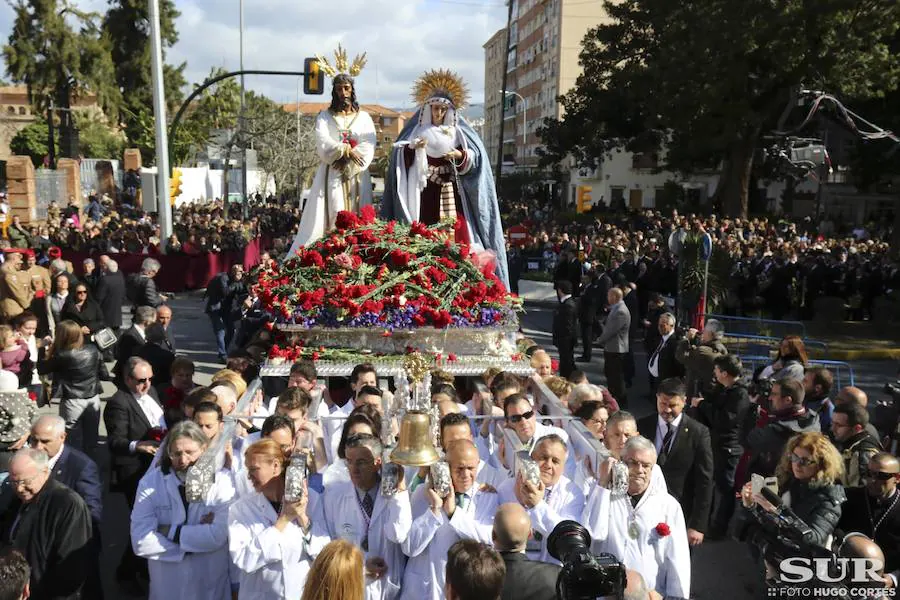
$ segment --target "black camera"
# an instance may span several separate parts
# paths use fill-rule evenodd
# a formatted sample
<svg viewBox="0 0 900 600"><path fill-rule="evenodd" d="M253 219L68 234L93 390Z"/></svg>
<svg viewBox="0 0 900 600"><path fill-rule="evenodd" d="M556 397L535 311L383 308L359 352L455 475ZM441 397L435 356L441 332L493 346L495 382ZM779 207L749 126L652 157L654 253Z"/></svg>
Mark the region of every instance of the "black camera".
<svg viewBox="0 0 900 600"><path fill-rule="evenodd" d="M754 377L748 387L748 393L751 398L758 397L758 403L762 406L767 406L769 396L775 383L775 380L771 378L760 378L758 379Z"/></svg>
<svg viewBox="0 0 900 600"><path fill-rule="evenodd" d="M606 553L594 555L590 552L591 538L589 532L576 521L566 520L559 523L548 537L547 546L550 556L562 562L562 568L557 579L557 595L560 600L571 600L592 599L603 596L611 596L622 597L626 586L626 568L614 555Z"/></svg>

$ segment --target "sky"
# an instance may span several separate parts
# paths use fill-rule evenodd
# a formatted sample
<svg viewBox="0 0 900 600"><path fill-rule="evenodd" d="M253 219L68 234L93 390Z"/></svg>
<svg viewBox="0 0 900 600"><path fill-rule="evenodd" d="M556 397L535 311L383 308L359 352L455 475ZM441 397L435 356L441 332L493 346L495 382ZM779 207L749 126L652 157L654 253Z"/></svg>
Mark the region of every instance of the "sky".
<svg viewBox="0 0 900 600"><path fill-rule="evenodd" d="M484 43L505 24L507 13L504 0L266 0L244 0L244 69L302 70L304 58L319 54L330 57L340 42L352 57L364 51L368 56L368 66L357 79L357 96L362 103L377 103L392 107L411 107L410 92L414 80L427 69L448 68L459 73L470 88L472 104L484 101ZM236 71L239 67L239 0L174 0L180 14L177 23L180 41L168 52L167 63L187 62L186 77L189 83L200 83L215 66ZM245 85L279 103L297 102L297 78L248 76ZM6 2L0 2L0 31L5 42L12 28L13 12ZM105 11L107 0L71 0L85 10ZM325 101L322 97L302 97L301 101ZM3 79L9 79L4 67Z"/></svg>

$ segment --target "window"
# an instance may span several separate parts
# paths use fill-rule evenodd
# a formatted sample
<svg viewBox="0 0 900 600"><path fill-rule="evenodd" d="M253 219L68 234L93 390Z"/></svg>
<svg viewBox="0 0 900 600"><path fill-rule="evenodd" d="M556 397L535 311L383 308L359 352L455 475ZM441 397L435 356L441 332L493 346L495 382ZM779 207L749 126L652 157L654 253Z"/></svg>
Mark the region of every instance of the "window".
<svg viewBox="0 0 900 600"><path fill-rule="evenodd" d="M8 113L14 115L16 112L15 107L11 106L9 106L7 110Z"/></svg>
<svg viewBox="0 0 900 600"><path fill-rule="evenodd" d="M20 107L19 110L19 115L26 115L27 113L27 111L25 107Z"/></svg>
<svg viewBox="0 0 900 600"><path fill-rule="evenodd" d="M392 125L394 121L394 117L383 117L383 124L384 126L388 126Z"/></svg>
<svg viewBox="0 0 900 600"><path fill-rule="evenodd" d="M640 170L641 169L655 169L658 165L658 155L655 153L634 153L632 157L632 169Z"/></svg>

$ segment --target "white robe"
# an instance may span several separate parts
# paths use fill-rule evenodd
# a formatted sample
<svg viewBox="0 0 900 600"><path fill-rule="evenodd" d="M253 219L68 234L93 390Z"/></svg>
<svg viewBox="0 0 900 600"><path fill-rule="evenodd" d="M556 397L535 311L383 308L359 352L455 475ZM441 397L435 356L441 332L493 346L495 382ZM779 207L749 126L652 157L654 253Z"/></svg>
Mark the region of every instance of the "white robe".
<svg viewBox="0 0 900 600"><path fill-rule="evenodd" d="M130 525L132 543L135 554L148 559L150 582L150 600L171 600L175 598L188 598L200 600L227 600L231 598L227 544L228 540L228 510L235 493L230 478L225 472L218 473L203 502L189 504L185 515L184 505L178 490L179 481L174 473L165 474L158 468L153 468L144 475L139 484ZM210 512L214 515L212 523L201 525L201 519ZM170 525L168 536L157 532L159 525ZM173 542L178 525L180 529L179 543Z"/></svg>
<svg viewBox="0 0 900 600"><path fill-rule="evenodd" d="M443 511L437 517L430 509L425 493L425 486L421 486L414 492L411 500L413 520L409 535L402 545L404 553L410 558L404 573L401 600L440 600L444 599L445 571L448 550L459 539L472 539L491 545L493 520L499 504L496 492L485 490L477 483L473 486L474 496L465 509L457 507L450 520Z"/></svg>
<svg viewBox="0 0 900 600"><path fill-rule="evenodd" d="M373 159L376 142L376 132L374 123L368 113L361 110L353 117L336 116L326 109L318 114L315 124L316 148L320 163L315 175L294 241L287 256L291 258L299 247L310 245L323 236L325 232L334 227L336 214L346 208L341 172L331 166L341 155L343 145L340 130L347 127L356 143L355 149L363 158L364 164L359 166L352 162L349 168L351 188L359 186L360 206L350 208L355 212L363 206L372 204L372 187L368 169Z"/></svg>
<svg viewBox="0 0 900 600"><path fill-rule="evenodd" d="M529 539L526 552L528 559L560 565L559 561L550 556L547 546L547 538L556 526L563 520L569 520L580 521L584 510L585 500L583 493L573 482L563 475L553 488L549 496L527 511L530 517L533 531L539 535ZM498 488L499 503L518 503L515 492L516 479L509 479Z"/></svg>
<svg viewBox="0 0 900 600"><path fill-rule="evenodd" d="M261 493L255 491L233 503L229 511L229 551L231 559L239 571L239 600L269 600L275 598L287 600L299 600L313 559L330 540L321 523L312 522L310 534L305 535L300 527L291 522L283 531L278 531L274 526L278 516L270 503Z"/></svg>
<svg viewBox="0 0 900 600"><path fill-rule="evenodd" d="M641 573L647 585L665 597L690 598L691 564L685 523L681 507L677 500L667 493L661 468L654 464L650 485L633 511L630 497L624 496L613 498L607 489L599 486L595 487L586 503L582 523L589 531L593 539L592 551L611 553L628 567ZM635 513L638 530L637 539L632 539L628 532L631 513ZM666 523L670 529L669 536L660 536L655 529L659 523Z"/></svg>
<svg viewBox="0 0 900 600"><path fill-rule="evenodd" d="M401 546L408 536L412 521L409 492L399 492L388 499L381 494L380 485L376 487L376 496L372 514L368 528L352 482L348 481L339 481L327 487L319 504L325 526L331 539L345 539L360 547L368 530L368 550L365 558L380 557L387 563L388 572L382 579L366 581L366 600L392 600L399 596L406 559Z"/></svg>

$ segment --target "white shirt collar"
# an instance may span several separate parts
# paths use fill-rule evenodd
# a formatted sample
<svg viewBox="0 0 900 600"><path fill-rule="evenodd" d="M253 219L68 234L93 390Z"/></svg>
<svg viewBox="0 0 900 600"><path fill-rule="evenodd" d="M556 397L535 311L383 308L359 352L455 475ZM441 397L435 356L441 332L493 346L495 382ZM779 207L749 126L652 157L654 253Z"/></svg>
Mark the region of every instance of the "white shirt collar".
<svg viewBox="0 0 900 600"><path fill-rule="evenodd" d="M667 429L668 422L664 421L662 417L658 415L658 426L664 433ZM683 412L671 422L673 425L676 431L680 425L684 414Z"/></svg>
<svg viewBox="0 0 900 600"><path fill-rule="evenodd" d="M674 331L673 329L673 331L667 334L662 336L662 343L665 344L672 335L673 335Z"/></svg>
<svg viewBox="0 0 900 600"><path fill-rule="evenodd" d="M56 455L50 458L48 462L48 468L51 473L55 467L61 456L65 448L65 444L62 444L59 450Z"/></svg>
<svg viewBox="0 0 900 600"><path fill-rule="evenodd" d="M140 325L134 324L133 326L136 331L138 331L139 334L142 339L146 340L146 336L144 328Z"/></svg>
<svg viewBox="0 0 900 600"><path fill-rule="evenodd" d="M563 296L560 299L560 303L564 303L567 300L573 296L570 294L568 294Z"/></svg>

